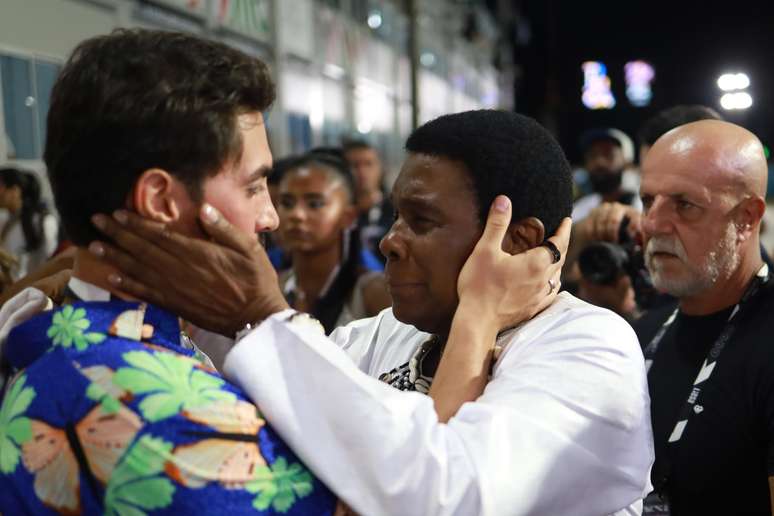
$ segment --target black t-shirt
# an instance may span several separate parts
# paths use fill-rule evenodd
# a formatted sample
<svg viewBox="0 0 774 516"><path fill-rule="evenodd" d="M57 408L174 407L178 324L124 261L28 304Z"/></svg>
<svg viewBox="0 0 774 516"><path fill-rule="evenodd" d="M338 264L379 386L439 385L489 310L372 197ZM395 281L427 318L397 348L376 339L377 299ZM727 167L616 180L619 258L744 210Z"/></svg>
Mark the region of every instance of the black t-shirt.
<svg viewBox="0 0 774 516"><path fill-rule="evenodd" d="M705 410L691 416L680 441L670 446L667 442L704 360L723 328L731 312L731 308L706 316L679 315L662 339L648 375L656 458L652 474L654 486L665 474L665 457L669 457L672 465L666 491L669 496L673 515L771 515L768 476L774 476L774 287L771 281L739 317L736 330L720 356L710 379L705 383L699 403ZM675 308L674 304L650 312L634 324L641 346L646 347Z"/></svg>

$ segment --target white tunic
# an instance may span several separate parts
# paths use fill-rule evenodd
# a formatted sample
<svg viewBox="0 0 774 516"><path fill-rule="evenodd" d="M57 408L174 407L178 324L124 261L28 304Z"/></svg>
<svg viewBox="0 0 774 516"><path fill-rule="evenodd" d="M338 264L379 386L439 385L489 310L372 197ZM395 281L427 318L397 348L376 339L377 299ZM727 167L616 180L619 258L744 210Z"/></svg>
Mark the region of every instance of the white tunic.
<svg viewBox="0 0 774 516"><path fill-rule="evenodd" d="M642 354L633 331L620 317L563 293L547 311L501 338L505 348L493 370L493 377L479 400L464 404L448 424L439 423L430 397L414 392L402 392L372 378L406 362L428 335L397 321L389 308L374 318L355 322L330 336L338 346L312 329L285 322L287 311L273 316L238 343L225 359L225 375L242 387L300 458L335 492L357 512L364 515L569 515L640 514L642 496L650 490L649 475L654 456L649 413L649 400Z"/></svg>

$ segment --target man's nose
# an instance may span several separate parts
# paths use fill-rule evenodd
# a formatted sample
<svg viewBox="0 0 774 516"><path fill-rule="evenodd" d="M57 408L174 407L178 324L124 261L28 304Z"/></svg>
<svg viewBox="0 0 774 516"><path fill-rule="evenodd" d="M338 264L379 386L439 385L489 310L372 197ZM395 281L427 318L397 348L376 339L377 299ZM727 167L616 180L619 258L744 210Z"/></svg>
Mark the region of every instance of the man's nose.
<svg viewBox="0 0 774 516"><path fill-rule="evenodd" d="M390 260L397 260L405 258L407 255L407 248L405 242L400 233L400 221L396 221L392 226L388 232L382 239L379 244L379 249L384 256Z"/></svg>
<svg viewBox="0 0 774 516"><path fill-rule="evenodd" d="M275 208L268 197L266 203L265 203L256 220L256 233L275 231L279 225L279 217Z"/></svg>
<svg viewBox="0 0 774 516"><path fill-rule="evenodd" d="M653 201L650 207L643 213L642 224L642 230L644 234L648 236L660 234L665 234L671 232L672 224L669 208L664 200L660 198Z"/></svg>

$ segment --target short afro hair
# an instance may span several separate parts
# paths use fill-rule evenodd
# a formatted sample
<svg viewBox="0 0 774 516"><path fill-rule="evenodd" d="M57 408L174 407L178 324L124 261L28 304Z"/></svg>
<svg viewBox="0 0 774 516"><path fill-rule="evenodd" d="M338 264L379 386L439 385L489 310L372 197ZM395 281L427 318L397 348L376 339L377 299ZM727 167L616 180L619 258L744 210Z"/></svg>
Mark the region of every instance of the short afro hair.
<svg viewBox="0 0 774 516"><path fill-rule="evenodd" d="M682 125L702 120L723 120L723 117L716 111L708 107L701 105L679 105L661 111L649 119L643 124L638 133L638 141L640 145L646 145L651 146L662 136L671 130Z"/></svg>
<svg viewBox="0 0 774 516"><path fill-rule="evenodd" d="M547 130L532 119L515 113L495 110L477 110L442 116L419 127L407 138L406 147L407 152L443 157L462 162L470 174L479 210L479 220L483 225L494 198L501 194L508 196L512 202L512 223L528 217L537 217L544 224L547 237L555 233L563 218L570 216L572 205L572 183L570 166L560 146Z"/></svg>

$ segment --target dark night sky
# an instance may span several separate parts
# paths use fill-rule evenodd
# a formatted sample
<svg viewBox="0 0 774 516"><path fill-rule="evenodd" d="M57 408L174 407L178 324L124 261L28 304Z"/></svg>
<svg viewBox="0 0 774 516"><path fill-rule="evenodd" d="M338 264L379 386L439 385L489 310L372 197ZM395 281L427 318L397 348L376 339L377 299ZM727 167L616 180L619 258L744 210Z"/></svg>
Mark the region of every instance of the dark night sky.
<svg viewBox="0 0 774 516"><path fill-rule="evenodd" d="M744 126L756 133L770 148L774 142L774 1L728 0L724 2L662 1L597 2L589 0L525 0L521 5L531 24L532 40L528 48L516 48L516 59L523 64L525 76L517 92L517 110L539 117L549 98L557 118L560 139L571 159L577 158L577 137L587 127L616 126L634 137L640 123L661 109L680 103L699 103L718 109L729 120ZM582 82L581 63L588 60L602 60L607 66L618 105L611 111L593 111L585 109L579 100ZM651 106L643 108L632 108L626 99L623 65L633 59L644 59L654 65L656 72ZM719 105L720 91L716 84L717 77L725 71L745 71L751 78L750 93L755 101L747 112L721 110Z"/></svg>

